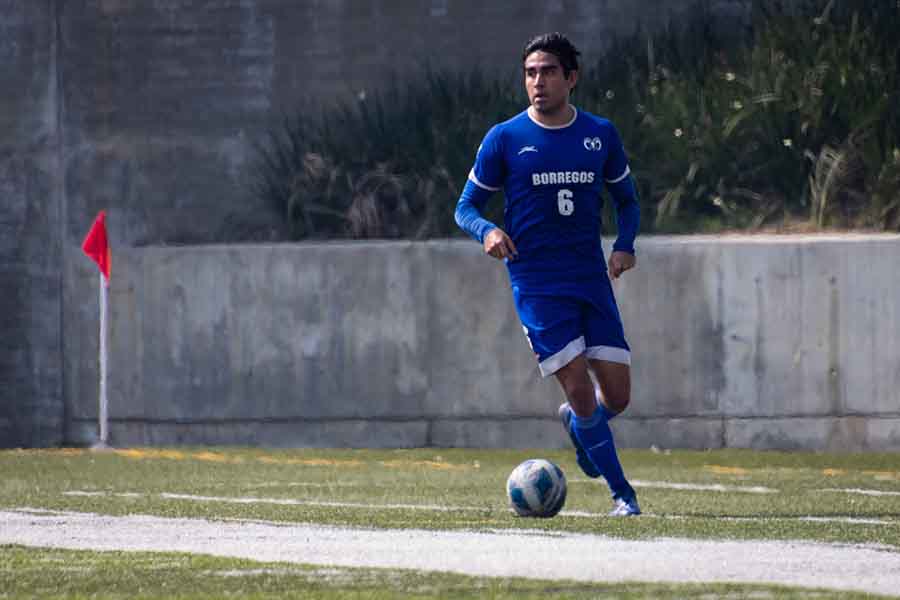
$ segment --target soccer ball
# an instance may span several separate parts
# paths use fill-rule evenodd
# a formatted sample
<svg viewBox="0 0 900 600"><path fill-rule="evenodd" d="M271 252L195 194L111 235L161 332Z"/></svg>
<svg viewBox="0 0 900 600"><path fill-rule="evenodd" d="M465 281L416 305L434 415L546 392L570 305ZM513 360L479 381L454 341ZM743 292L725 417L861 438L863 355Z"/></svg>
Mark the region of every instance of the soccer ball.
<svg viewBox="0 0 900 600"><path fill-rule="evenodd" d="M510 474L507 481L507 493L510 505L518 516L547 518L555 516L562 508L566 500L567 486L564 473L557 465L550 461L543 459L530 459L519 464Z"/></svg>

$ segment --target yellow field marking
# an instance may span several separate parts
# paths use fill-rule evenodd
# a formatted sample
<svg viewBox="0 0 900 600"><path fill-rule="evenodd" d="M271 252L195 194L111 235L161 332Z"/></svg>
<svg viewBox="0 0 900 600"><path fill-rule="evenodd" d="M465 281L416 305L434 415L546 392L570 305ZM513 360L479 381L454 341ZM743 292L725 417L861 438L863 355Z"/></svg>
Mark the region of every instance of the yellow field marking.
<svg viewBox="0 0 900 600"><path fill-rule="evenodd" d="M186 454L182 452L174 450L158 450L158 457L173 460L183 460L187 458Z"/></svg>
<svg viewBox="0 0 900 600"><path fill-rule="evenodd" d="M128 458L138 459L151 458L150 453L142 450L134 449L116 449L112 451L117 455Z"/></svg>
<svg viewBox="0 0 900 600"><path fill-rule="evenodd" d="M183 452L174 450L156 449L143 449L134 448L130 449L116 449L112 451L116 454L127 458L138 459L158 459L181 460L187 459L188 455Z"/></svg>
<svg viewBox="0 0 900 600"><path fill-rule="evenodd" d="M847 471L843 469L826 468L822 470L822 474L829 477L846 475Z"/></svg>
<svg viewBox="0 0 900 600"><path fill-rule="evenodd" d="M227 463L242 463L243 459L239 456L231 457L220 453L216 453L207 451L192 454L191 457L200 460L212 462Z"/></svg>
<svg viewBox="0 0 900 600"><path fill-rule="evenodd" d="M265 464L286 465L321 466L348 467L358 467L364 464L362 461L351 459L346 460L338 459L333 459L313 458L309 459L289 458L282 458L265 455L256 456L256 460Z"/></svg>
<svg viewBox="0 0 900 600"><path fill-rule="evenodd" d="M117 455L134 459L159 459L182 460L191 459L209 462L214 462L232 464L241 464L245 462L245 458L241 456L233 456L223 453L208 451L189 453L173 450L161 450L145 448L119 449L113 450ZM316 458L303 459L299 458L283 458L266 455L255 456L256 461L266 464L285 465L358 467L363 465L363 461L355 460L347 460Z"/></svg>
<svg viewBox="0 0 900 600"><path fill-rule="evenodd" d="M359 467L365 465L364 461L353 459L300 458L278 457L266 455L258 455L256 460L265 464L340 467ZM444 462L440 460L408 460L399 459L387 461L379 461L380 465L389 468L399 468L424 467L442 470L459 470L472 468L472 465L463 465ZM478 469L481 465L474 465Z"/></svg>
<svg viewBox="0 0 900 600"><path fill-rule="evenodd" d="M704 469L717 474L726 475L748 475L751 471L748 469L737 467L731 467L716 465L704 465Z"/></svg>
<svg viewBox="0 0 900 600"><path fill-rule="evenodd" d="M469 465L456 464L433 460L418 460L414 461L408 460L393 460L389 461L380 461L380 465L391 468L426 467L441 470L464 470L472 467Z"/></svg>
<svg viewBox="0 0 900 600"><path fill-rule="evenodd" d="M75 456L82 455L88 451L84 449L72 448L60 448L52 452L67 456Z"/></svg>
<svg viewBox="0 0 900 600"><path fill-rule="evenodd" d="M154 459L181 460L193 459L197 460L226 463L240 463L244 460L240 457L231 457L225 454L206 451L191 453L176 450L164 449L134 448L129 449L116 449L112 451L116 454L127 458L138 459Z"/></svg>

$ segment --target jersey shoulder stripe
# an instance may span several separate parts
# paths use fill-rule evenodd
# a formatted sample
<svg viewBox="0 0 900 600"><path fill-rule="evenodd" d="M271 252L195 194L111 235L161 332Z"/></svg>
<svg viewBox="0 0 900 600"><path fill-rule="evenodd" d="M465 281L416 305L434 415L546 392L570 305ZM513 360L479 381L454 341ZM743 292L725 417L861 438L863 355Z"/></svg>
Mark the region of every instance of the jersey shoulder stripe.
<svg viewBox="0 0 900 600"><path fill-rule="evenodd" d="M494 125L486 134L476 153L475 163L468 175L468 180L481 189L491 192L502 190L506 177L505 150L509 136L508 132L520 127L522 117L527 118L523 112L503 122Z"/></svg>
<svg viewBox="0 0 900 600"><path fill-rule="evenodd" d="M608 183L617 183L625 179L630 173L630 167L626 164L625 170L622 175L616 178L612 179L606 179L605 181Z"/></svg>
<svg viewBox="0 0 900 600"><path fill-rule="evenodd" d="M487 191L494 192L499 191L502 187L496 187L487 185L481 182L476 176L473 169L471 168L467 179L477 186Z"/></svg>

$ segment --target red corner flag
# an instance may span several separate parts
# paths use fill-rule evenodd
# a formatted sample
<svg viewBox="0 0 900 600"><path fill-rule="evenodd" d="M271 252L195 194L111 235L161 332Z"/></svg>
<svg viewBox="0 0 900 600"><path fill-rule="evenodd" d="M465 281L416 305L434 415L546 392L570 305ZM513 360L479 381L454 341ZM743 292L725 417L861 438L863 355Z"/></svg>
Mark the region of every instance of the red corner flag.
<svg viewBox="0 0 900 600"><path fill-rule="evenodd" d="M109 281L111 266L111 257L106 228L105 223L105 211L100 210L82 244L82 249L86 255L96 262L100 270Z"/></svg>

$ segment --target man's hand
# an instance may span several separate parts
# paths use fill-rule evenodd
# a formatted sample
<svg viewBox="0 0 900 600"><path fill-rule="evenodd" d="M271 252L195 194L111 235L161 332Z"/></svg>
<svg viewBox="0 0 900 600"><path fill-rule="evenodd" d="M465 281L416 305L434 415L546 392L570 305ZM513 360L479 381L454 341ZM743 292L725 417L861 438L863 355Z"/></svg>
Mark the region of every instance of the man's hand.
<svg viewBox="0 0 900 600"><path fill-rule="evenodd" d="M507 258L514 260L518 255L517 250L512 240L504 231L498 227L491 230L484 238L483 245L485 253L493 257L501 260Z"/></svg>
<svg viewBox="0 0 900 600"><path fill-rule="evenodd" d="M621 251L613 251L608 262L608 271L611 278L616 279L624 272L634 267L636 263L636 259L635 256L627 252Z"/></svg>

